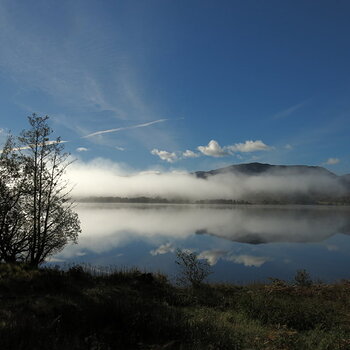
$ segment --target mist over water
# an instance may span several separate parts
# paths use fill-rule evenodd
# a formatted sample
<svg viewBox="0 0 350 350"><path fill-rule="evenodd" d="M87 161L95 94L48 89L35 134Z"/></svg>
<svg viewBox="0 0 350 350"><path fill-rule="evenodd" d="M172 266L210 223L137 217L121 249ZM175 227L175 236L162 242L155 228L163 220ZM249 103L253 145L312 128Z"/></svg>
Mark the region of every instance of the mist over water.
<svg viewBox="0 0 350 350"><path fill-rule="evenodd" d="M152 170L148 171L133 172L117 163L102 159L96 159L90 162L86 163L80 161L73 164L69 169L67 175L71 183L75 184L73 191L74 197L105 196L132 197L144 196L149 197L159 197L171 199L186 199L190 200L213 199L242 199L250 197L262 192L267 195L305 195L317 193L327 195L338 196L346 193L345 187L334 178L326 174L308 174L296 172L290 169L267 172L260 175L244 176L237 174L222 174L213 176L206 179L199 178L184 171L162 172Z"/></svg>
<svg viewBox="0 0 350 350"><path fill-rule="evenodd" d="M259 279L269 276L279 277L292 274L296 268L308 268L311 272L322 274L329 265L335 278L345 272L344 268L350 261L350 243L350 209L346 207L280 206L219 206L115 204L78 204L77 211L82 223L82 231L78 245L69 246L55 258L57 262L82 261L101 265L136 266L152 270L161 270L166 273L174 273L175 248L194 250L199 254L200 258L207 259L214 269L213 279L238 279L238 272L241 280L255 278ZM333 278L328 271L323 278ZM339 262L339 256L343 261Z"/></svg>
<svg viewBox="0 0 350 350"><path fill-rule="evenodd" d="M69 246L54 258L54 262L85 262L97 265L135 266L148 271L161 271L171 276L177 272L174 262L176 249L189 249L198 253L199 258L207 260L213 269L212 280L221 281L240 281L263 280L269 277L291 278L297 269L307 269L316 277L331 280L348 277L346 268L350 262L350 207L241 205L237 206L208 205L102 204L80 204L76 207L83 229L78 245ZM222 173L205 178L200 178L185 171L162 172L158 170L133 171L120 164L103 159L96 159L90 162L78 161L70 167L66 177L75 185L72 193L75 198L90 197L159 197L168 199L201 200L230 199L257 202L262 199L288 199L310 197L310 199L345 195L348 191L336 176L323 169L304 171L306 167L280 168L249 176L236 173Z"/></svg>

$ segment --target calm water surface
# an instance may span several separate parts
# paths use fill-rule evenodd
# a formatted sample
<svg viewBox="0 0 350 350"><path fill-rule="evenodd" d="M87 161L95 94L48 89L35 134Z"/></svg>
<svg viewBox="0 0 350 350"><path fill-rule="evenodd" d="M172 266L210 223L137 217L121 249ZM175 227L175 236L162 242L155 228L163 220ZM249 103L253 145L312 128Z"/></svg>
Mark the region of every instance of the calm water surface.
<svg viewBox="0 0 350 350"><path fill-rule="evenodd" d="M136 267L150 271L161 271L172 277L176 274L175 256L174 252L176 248L195 250L212 265L213 272L210 281L229 281L242 283L253 281L265 281L269 277L292 279L297 269L307 269L314 278L319 278L325 281L332 281L350 277L350 207L298 206L222 206L118 204L79 204L76 210L81 220L83 230L76 245L70 245L53 259L53 263L88 263L99 266Z"/></svg>

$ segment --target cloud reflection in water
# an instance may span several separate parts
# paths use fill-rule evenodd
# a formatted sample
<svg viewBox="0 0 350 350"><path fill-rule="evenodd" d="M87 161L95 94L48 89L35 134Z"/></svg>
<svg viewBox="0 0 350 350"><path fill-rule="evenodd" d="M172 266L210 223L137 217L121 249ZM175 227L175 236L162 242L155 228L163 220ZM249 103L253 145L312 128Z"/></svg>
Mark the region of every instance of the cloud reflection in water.
<svg viewBox="0 0 350 350"><path fill-rule="evenodd" d="M208 234L232 241L254 244L276 242L320 242L337 233L350 233L350 221L349 210L345 208L336 208L305 206L241 206L229 207L221 206L165 205L86 204L80 204L77 209L82 225L83 232L79 238L79 244L67 247L59 256L68 258L86 250L100 254L117 247L122 247L136 240L140 240L152 244L155 248L152 255L162 254L167 251L173 252L176 246L183 246L186 240L196 234ZM244 261L236 257L236 261Z"/></svg>

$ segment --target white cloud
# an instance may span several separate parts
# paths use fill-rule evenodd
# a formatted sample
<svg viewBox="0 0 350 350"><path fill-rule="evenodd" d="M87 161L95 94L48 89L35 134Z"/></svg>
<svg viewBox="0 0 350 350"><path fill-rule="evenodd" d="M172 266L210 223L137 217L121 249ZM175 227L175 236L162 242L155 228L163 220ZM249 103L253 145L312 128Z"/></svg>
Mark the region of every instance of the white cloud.
<svg viewBox="0 0 350 350"><path fill-rule="evenodd" d="M207 146L198 146L197 149L202 153L205 155L215 157L221 157L229 155L229 154L225 149L221 147L217 141L213 140L211 140L208 144Z"/></svg>
<svg viewBox="0 0 350 350"><path fill-rule="evenodd" d="M221 147L217 141L211 140L207 146L200 146L196 148L204 155L215 157L221 157L231 155L234 153L239 152L248 153L246 152L265 151L273 149L260 140L252 141L254 140L248 140L243 143L236 143L232 145Z"/></svg>
<svg viewBox="0 0 350 350"><path fill-rule="evenodd" d="M334 165L339 163L340 161L340 159L336 158L329 158L325 163L325 164L330 165Z"/></svg>
<svg viewBox="0 0 350 350"><path fill-rule="evenodd" d="M224 148L232 152L244 152L244 153L248 152L263 151L269 150L272 148L271 147L267 145L260 140L252 141L253 140L248 140L243 143L237 143L233 145L229 146L227 146Z"/></svg>
<svg viewBox="0 0 350 350"><path fill-rule="evenodd" d="M267 257L260 257L248 255L233 255L226 258L225 259L229 261L231 261L235 263L242 264L245 266L250 267L260 267L265 263L271 259Z"/></svg>
<svg viewBox="0 0 350 350"><path fill-rule="evenodd" d="M285 146L285 150L286 149L290 150L293 149L293 146L289 144L286 144Z"/></svg>
<svg viewBox="0 0 350 350"><path fill-rule="evenodd" d="M178 160L176 153L172 152L168 152L163 150L153 149L151 152L151 154L159 156L159 158L170 163L172 163Z"/></svg>
<svg viewBox="0 0 350 350"><path fill-rule="evenodd" d="M175 247L169 242L168 243L161 245L156 249L150 251L150 254L154 256L156 255L160 255L175 251Z"/></svg>
<svg viewBox="0 0 350 350"><path fill-rule="evenodd" d="M266 262L272 260L267 257L261 257L249 255L228 255L228 251L216 250L208 250L200 253L198 256L199 259L206 259L211 266L215 265L218 261L220 259L233 262L238 264L242 264L245 266L250 267L255 266L253 267L258 267L262 266Z"/></svg>
<svg viewBox="0 0 350 350"><path fill-rule="evenodd" d="M79 147L75 150L78 152L84 152L88 151L88 148L83 147Z"/></svg>
<svg viewBox="0 0 350 350"><path fill-rule="evenodd" d="M182 156L185 158L196 158L200 156L201 155L190 150L185 150L187 151L183 152Z"/></svg>
<svg viewBox="0 0 350 350"><path fill-rule="evenodd" d="M199 259L206 259L211 266L215 265L220 258L227 254L227 251L217 250L208 250L200 253L198 256Z"/></svg>
<svg viewBox="0 0 350 350"><path fill-rule="evenodd" d="M115 148L120 151L125 151L125 148L123 147L116 146Z"/></svg>

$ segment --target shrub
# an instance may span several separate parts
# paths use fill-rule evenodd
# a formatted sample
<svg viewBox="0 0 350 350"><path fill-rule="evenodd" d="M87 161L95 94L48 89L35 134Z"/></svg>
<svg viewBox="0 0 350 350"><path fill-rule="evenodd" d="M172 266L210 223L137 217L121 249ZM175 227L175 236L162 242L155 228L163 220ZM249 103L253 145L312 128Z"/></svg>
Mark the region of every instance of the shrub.
<svg viewBox="0 0 350 350"><path fill-rule="evenodd" d="M302 270L297 270L295 275L294 278L295 284L298 286L304 287L308 287L312 285L312 283L313 283L309 273L304 269L300 269Z"/></svg>
<svg viewBox="0 0 350 350"><path fill-rule="evenodd" d="M175 262L181 268L180 273L177 279L180 284L185 285L190 284L193 288L198 288L203 282L212 272L210 266L206 260L199 260L197 253L186 250L177 249L176 254L177 258Z"/></svg>

